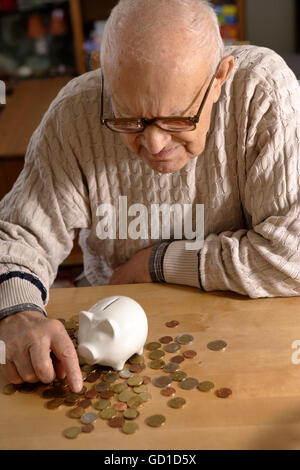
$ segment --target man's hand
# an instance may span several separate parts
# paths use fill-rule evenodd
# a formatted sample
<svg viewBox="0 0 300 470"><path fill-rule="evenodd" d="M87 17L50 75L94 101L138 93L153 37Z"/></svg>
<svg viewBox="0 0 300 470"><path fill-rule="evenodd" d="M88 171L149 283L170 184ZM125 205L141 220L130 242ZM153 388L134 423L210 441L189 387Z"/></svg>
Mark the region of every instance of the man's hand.
<svg viewBox="0 0 300 470"><path fill-rule="evenodd" d="M110 284L119 284L142 283L148 283L152 282L151 276L150 276L148 268L148 263L152 247L149 247L138 252L128 261L116 268L110 280Z"/></svg>
<svg viewBox="0 0 300 470"><path fill-rule="evenodd" d="M69 384L73 392L79 392L82 388L82 377L75 348L64 327L59 320L47 319L39 311L23 311L10 316L0 321L0 340L5 341L6 351L6 364L0 365L0 369L8 380L12 383L17 384L24 382L37 382L50 383L56 376L63 379L66 375ZM51 351L55 354L53 361L50 355Z"/></svg>

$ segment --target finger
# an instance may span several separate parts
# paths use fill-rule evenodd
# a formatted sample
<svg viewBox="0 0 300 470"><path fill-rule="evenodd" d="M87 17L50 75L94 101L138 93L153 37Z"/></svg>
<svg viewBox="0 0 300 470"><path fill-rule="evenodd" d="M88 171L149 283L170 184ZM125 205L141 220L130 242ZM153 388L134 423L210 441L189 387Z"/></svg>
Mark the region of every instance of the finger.
<svg viewBox="0 0 300 470"><path fill-rule="evenodd" d="M40 380L39 379L34 370L32 365L30 356L28 350L25 350L22 355L18 355L18 357L14 359L14 363L17 370L17 371L23 380L23 381L31 383L37 382Z"/></svg>
<svg viewBox="0 0 300 470"><path fill-rule="evenodd" d="M61 361L58 360L54 354L53 355L52 360L54 369L57 377L60 379L64 379L66 376L66 372L61 362Z"/></svg>
<svg viewBox="0 0 300 470"><path fill-rule="evenodd" d="M3 372L4 375L9 382L15 384L19 384L23 383L23 380L19 374L13 362L9 361L7 361L7 363L5 365L1 366L0 371Z"/></svg>
<svg viewBox="0 0 300 470"><path fill-rule="evenodd" d="M61 363L66 373L67 379L72 391L77 392L81 390L83 385L82 380L82 376L78 361L78 358L74 346L65 329L63 328L55 335L53 335L51 346L52 351L53 351L56 357Z"/></svg>
<svg viewBox="0 0 300 470"><path fill-rule="evenodd" d="M31 360L32 366L36 375L42 383L48 383L52 382L55 378L55 373L54 369L50 355L50 341L47 337L44 340L38 343L33 344L29 349L29 353Z"/></svg>

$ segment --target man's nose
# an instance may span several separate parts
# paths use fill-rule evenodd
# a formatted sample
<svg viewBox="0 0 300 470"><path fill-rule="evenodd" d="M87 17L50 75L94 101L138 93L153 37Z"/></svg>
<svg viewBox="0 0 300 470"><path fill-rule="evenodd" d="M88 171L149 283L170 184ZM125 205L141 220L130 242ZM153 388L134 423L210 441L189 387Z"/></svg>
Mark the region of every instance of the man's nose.
<svg viewBox="0 0 300 470"><path fill-rule="evenodd" d="M148 125L145 129L141 135L141 139L140 143L153 155L158 153L164 149L172 139L171 134L161 129L154 125Z"/></svg>

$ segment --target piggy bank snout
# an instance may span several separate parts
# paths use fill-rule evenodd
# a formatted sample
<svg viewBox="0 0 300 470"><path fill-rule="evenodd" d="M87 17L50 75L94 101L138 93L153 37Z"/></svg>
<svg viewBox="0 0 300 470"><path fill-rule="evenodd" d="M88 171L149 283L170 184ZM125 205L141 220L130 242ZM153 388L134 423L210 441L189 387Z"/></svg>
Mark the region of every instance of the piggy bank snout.
<svg viewBox="0 0 300 470"><path fill-rule="evenodd" d="M91 344L84 342L86 343L81 343L78 347L77 351L79 355L80 356L85 359L85 361L89 364L91 364L95 362L98 358L98 356L96 348Z"/></svg>

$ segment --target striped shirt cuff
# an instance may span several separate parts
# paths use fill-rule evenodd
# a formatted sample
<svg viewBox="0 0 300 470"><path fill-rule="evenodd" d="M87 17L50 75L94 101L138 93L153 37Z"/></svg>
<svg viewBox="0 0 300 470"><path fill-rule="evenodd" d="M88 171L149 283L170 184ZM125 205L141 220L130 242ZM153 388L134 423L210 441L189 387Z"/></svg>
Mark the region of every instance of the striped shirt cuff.
<svg viewBox="0 0 300 470"><path fill-rule="evenodd" d="M163 265L164 256L166 251L168 247L173 241L169 241L167 242L163 242L158 244L154 246L151 252L149 259L148 267L149 269L149 273L153 282L166 282L164 278Z"/></svg>

